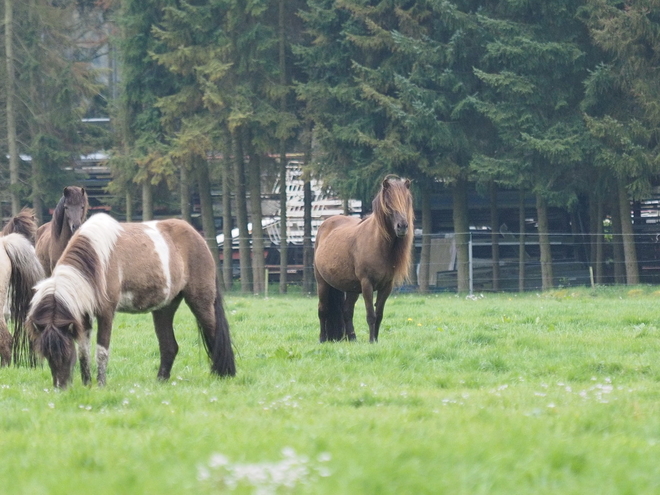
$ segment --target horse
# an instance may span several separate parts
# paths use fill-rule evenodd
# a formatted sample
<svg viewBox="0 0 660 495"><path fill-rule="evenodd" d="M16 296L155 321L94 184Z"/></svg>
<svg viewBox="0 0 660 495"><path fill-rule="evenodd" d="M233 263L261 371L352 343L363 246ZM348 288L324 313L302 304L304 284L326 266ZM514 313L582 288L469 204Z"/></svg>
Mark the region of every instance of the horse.
<svg viewBox="0 0 660 495"><path fill-rule="evenodd" d="M372 202L372 213L363 219L339 215L328 218L320 226L316 236L314 256L314 271L318 289L318 315L320 322L320 341L356 340L353 322L354 306L361 292L366 308L366 317L369 328L370 342L377 342L385 304L394 286L398 285L406 279L409 273L412 254L414 213L412 196L410 190L410 180L388 175L382 182L379 192ZM374 309L373 293L378 292Z"/></svg>
<svg viewBox="0 0 660 495"><path fill-rule="evenodd" d="M28 239L33 246L35 246L37 227L34 209L28 208L23 208L17 215L11 218L3 228L1 232L3 236L12 233L17 233L22 235Z"/></svg>
<svg viewBox="0 0 660 495"><path fill-rule="evenodd" d="M105 385L113 320L116 311L132 313L151 312L160 350L160 366L156 377L162 380L168 380L178 348L173 329L173 318L182 300L186 302L195 317L207 353L211 361L211 372L221 376L234 376L236 372L228 325L216 274L214 258L203 237L188 223L177 218L139 223L119 223L104 212L92 216L76 231L55 267L51 276L37 284L28 316L28 327L35 350L48 361L55 388L66 388L72 380L72 369L76 361L76 346L77 342L83 385L91 384L90 359L90 338L93 318L97 319L97 382L99 386Z"/></svg>
<svg viewBox="0 0 660 495"><path fill-rule="evenodd" d="M44 269L46 276L50 276L54 267L69 241L75 232L86 219L89 207L88 197L84 187L68 186L63 189L63 194L53 212L52 220L40 226L37 231L36 242L36 251Z"/></svg>
<svg viewBox="0 0 660 495"><path fill-rule="evenodd" d="M2 230L0 238L0 301L6 302L13 325L13 335L9 332L4 309L0 314L0 366L8 366L13 361L15 365L28 364L33 366L37 363L24 328L31 298L33 294L33 287L44 278L44 272L36 256L33 244L35 233L37 229L33 210L24 208L19 214L11 219Z"/></svg>

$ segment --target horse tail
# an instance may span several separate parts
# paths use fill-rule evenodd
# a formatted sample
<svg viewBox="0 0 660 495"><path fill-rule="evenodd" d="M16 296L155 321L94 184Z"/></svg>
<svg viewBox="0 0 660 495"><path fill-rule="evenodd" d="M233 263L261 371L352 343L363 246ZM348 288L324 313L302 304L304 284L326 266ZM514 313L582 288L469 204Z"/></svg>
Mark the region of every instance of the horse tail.
<svg viewBox="0 0 660 495"><path fill-rule="evenodd" d="M343 315L343 309L346 293L331 286L328 286L326 306L326 316L325 327L327 340L332 341L341 341L345 336L345 325Z"/></svg>
<svg viewBox="0 0 660 495"><path fill-rule="evenodd" d="M208 344L208 349L212 362L211 367L211 371L216 374L222 376L235 376L236 372L235 361L230 335L228 322L225 314L222 295L219 285L219 281L216 276L216 294L214 302L215 322L215 337L214 342Z"/></svg>
<svg viewBox="0 0 660 495"><path fill-rule="evenodd" d="M9 304L11 317L13 321L13 361L16 366L24 365L35 366L37 362L35 354L24 327L34 290L34 286L44 277L44 271L36 256L34 248L26 237L15 233L2 237L3 246L11 262L11 270L9 294Z"/></svg>

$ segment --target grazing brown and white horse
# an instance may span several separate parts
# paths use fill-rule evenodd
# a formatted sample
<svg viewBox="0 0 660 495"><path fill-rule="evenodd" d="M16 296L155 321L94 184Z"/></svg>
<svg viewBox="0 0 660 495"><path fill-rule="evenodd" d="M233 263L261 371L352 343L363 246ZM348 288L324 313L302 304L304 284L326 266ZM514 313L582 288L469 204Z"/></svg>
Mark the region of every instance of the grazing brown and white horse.
<svg viewBox="0 0 660 495"><path fill-rule="evenodd" d="M54 267L69 241L75 232L86 219L89 206L87 193L83 187L73 186L68 186L63 189L63 194L53 212L52 220L39 227L36 238L36 252L47 276L50 276Z"/></svg>
<svg viewBox="0 0 660 495"><path fill-rule="evenodd" d="M373 213L364 219L346 216L333 216L324 221L317 232L314 257L314 266L319 295L318 314L320 322L320 341L348 339L356 340L353 322L355 304L361 292L364 299L371 342L377 341L385 303L395 285L399 284L408 276L412 253L414 212L409 180L388 175L382 182L380 191L373 201L372 206ZM378 292L374 309L373 292Z"/></svg>
<svg viewBox="0 0 660 495"><path fill-rule="evenodd" d="M160 349L160 366L157 378L168 380L178 348L173 329L173 318L182 300L186 301L197 321L204 345L211 360L211 372L223 376L235 376L235 362L221 296L217 283L214 258L202 236L183 220L173 219L140 223L119 223L105 213L92 215L75 233L54 269L52 276L38 284L28 317L28 328L37 351L47 359L52 373L54 386L65 388L72 379L72 369L75 363L77 341L83 384L90 384L90 337L93 317L97 319L97 380L99 385L105 385L113 320L116 311L134 313L151 312Z"/></svg>
<svg viewBox="0 0 660 495"><path fill-rule="evenodd" d="M34 365L36 361L27 337L24 327L31 299L34 293L33 288L44 276L43 270L36 256L33 244L36 230L36 223L33 209L23 209L19 214L11 219L5 226L0 237L0 301L7 302L8 313L13 323L13 335L9 332L4 310L0 312L0 364L7 367L13 359L15 365L27 364Z"/></svg>

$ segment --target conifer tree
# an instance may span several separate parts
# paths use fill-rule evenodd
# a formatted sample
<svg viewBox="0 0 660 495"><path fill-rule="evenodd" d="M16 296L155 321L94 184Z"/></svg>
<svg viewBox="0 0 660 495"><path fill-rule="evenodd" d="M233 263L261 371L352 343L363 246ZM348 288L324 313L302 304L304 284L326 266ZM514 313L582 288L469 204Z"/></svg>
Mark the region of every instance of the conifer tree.
<svg viewBox="0 0 660 495"><path fill-rule="evenodd" d="M660 2L653 0L641 2L608 2L601 0L588 0L586 7L582 11L582 18L589 27L594 43L606 53L606 59L586 79L587 92L583 107L587 113L586 119L590 132L602 144L597 154L597 163L608 173L615 185L612 190L618 198L619 211L627 284L635 284L640 282L630 209L630 200L638 199L648 194L660 170L658 151L660 124L659 96L660 82L657 71L660 54L659 28Z"/></svg>
<svg viewBox="0 0 660 495"><path fill-rule="evenodd" d="M494 151L475 158L473 165L474 169L504 183L530 189L536 197L543 289L552 287L552 268L547 216L549 205L565 207L575 200L575 184L572 171L585 163L588 141L579 108L583 92L581 83L585 76L588 62L584 48L588 41L585 29L575 17L581 2L553 1L533 4L505 2L493 3L479 15L479 21L488 35L484 56L475 70L484 87L476 99L476 106L491 122L497 131L498 141Z"/></svg>

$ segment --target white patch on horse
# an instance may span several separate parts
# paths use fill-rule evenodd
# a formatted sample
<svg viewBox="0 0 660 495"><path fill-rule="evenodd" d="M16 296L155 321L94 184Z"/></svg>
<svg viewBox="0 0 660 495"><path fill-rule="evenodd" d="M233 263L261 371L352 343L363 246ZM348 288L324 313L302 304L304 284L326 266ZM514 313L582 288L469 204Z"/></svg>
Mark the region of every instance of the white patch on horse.
<svg viewBox="0 0 660 495"><path fill-rule="evenodd" d="M122 291L120 297L117 307L119 310L124 309L134 309L133 302L133 293L129 291L126 292Z"/></svg>
<svg viewBox="0 0 660 495"><path fill-rule="evenodd" d="M53 276L39 282L35 287L35 293L32 300L31 307L36 307L37 303L47 296L53 294L57 294L57 300L67 308L71 314L78 318L82 315L93 315L96 308L97 302L93 288L88 282L86 278L75 268L71 266L63 264L58 264L53 272Z"/></svg>
<svg viewBox="0 0 660 495"><path fill-rule="evenodd" d="M107 269L107 265L117 240L123 229L120 223L107 214L100 213L91 216L79 229L80 235L89 239L100 260L103 267L103 273Z"/></svg>
<svg viewBox="0 0 660 495"><path fill-rule="evenodd" d="M150 221L143 224L145 227L145 232L151 239L154 244L155 250L162 264L162 272L165 278L165 286L163 290L166 302L170 300L170 296L172 285L172 281L170 269L170 250L166 240L158 229L158 221Z"/></svg>

